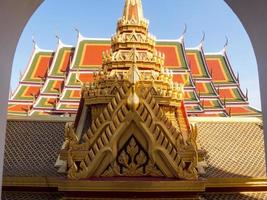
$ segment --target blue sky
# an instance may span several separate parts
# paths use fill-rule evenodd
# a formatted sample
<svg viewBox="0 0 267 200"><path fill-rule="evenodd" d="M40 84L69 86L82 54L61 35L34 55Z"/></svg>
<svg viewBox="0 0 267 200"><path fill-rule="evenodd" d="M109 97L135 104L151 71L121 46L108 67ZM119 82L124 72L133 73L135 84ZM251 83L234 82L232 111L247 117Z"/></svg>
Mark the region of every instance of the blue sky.
<svg viewBox="0 0 267 200"><path fill-rule="evenodd" d="M239 20L223 0L143 0L144 15L150 22L150 32L159 39L178 39L184 28L184 24L187 24L188 29L185 38L186 47L194 47L198 45L202 37L203 30L206 35L204 48L205 52L216 52L221 51L225 43L226 35L229 39L229 44L227 50L229 59L235 72L239 72L241 85L244 93L247 87L249 91L249 97L251 105L257 108L261 108L260 101L260 97L257 66L253 49L247 34ZM76 45L77 34L74 29L78 28L83 36L97 38L110 38L115 31L117 19L121 16L125 0L45 0L29 21L19 41L13 64L11 86L13 90L16 88L21 72L25 71L28 62L33 49L32 38L33 35L39 47L43 49L48 49L55 50L57 42L55 35L59 35L62 41L67 44Z"/></svg>

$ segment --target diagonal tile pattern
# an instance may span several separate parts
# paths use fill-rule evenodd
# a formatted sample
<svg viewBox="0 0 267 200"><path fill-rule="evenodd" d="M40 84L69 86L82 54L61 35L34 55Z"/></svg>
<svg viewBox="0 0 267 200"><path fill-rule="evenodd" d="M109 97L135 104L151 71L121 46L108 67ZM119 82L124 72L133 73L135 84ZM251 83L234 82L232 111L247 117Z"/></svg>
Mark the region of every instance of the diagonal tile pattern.
<svg viewBox="0 0 267 200"><path fill-rule="evenodd" d="M198 132L198 141L201 147L207 151L207 159L208 167L205 176L210 178L221 177L219 178L254 177L265 177L266 175L265 168L264 143L262 123L238 122L197 122Z"/></svg>
<svg viewBox="0 0 267 200"><path fill-rule="evenodd" d="M65 122L47 122L13 121L8 121L7 125L6 140L5 152L4 165L4 176L30 176L28 177L37 176L59 176L54 166L57 158L57 153L61 146L63 142L64 136L64 130Z"/></svg>

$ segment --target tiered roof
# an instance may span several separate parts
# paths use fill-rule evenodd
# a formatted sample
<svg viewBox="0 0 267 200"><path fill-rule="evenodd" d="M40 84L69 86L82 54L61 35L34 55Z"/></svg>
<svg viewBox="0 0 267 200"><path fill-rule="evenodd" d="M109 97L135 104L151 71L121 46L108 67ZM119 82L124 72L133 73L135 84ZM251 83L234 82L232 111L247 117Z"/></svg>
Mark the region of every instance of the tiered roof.
<svg viewBox="0 0 267 200"><path fill-rule="evenodd" d="M241 116L254 115L256 110L249 106L247 93L245 96L240 87L239 77L235 75L232 68L227 56L226 50L224 48L220 53L206 54L205 56L208 68L212 73L212 78L218 94L220 98L224 103L226 112L231 116Z"/></svg>
<svg viewBox="0 0 267 200"><path fill-rule="evenodd" d="M198 116L228 116L224 108L224 106L219 97L216 90L210 73L207 67L202 44L200 44L197 48L187 49L186 52L187 57L191 71L192 76L194 81L195 89L197 93L200 100L200 104L201 108L203 111L202 113L196 112L197 117Z"/></svg>
<svg viewBox="0 0 267 200"><path fill-rule="evenodd" d="M102 53L111 50L111 39L105 39L86 38L79 33L76 47L65 45L59 40L57 48L55 51L42 50L35 45L32 56L25 72L22 77L16 90L11 96L9 102L8 111L9 115L67 115L76 114L78 108L81 95L81 83L89 83L93 81L94 73L99 71L102 64ZM186 49L184 43L184 35L179 40L156 40L156 49L165 55L165 65L172 74L174 81L185 85L185 106L189 116L261 116L261 112L249 106L248 99L241 90L238 78L234 73L227 56L225 48L222 52L210 54L205 54L203 48L203 41L198 47Z"/></svg>

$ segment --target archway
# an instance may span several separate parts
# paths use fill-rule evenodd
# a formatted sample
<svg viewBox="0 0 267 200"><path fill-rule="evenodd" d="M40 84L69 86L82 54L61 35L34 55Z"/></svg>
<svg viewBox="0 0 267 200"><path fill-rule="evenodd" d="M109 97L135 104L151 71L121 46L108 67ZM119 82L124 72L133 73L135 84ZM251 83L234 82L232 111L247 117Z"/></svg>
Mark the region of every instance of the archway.
<svg viewBox="0 0 267 200"><path fill-rule="evenodd" d="M28 20L34 12L43 1L44 0L24 0L19 3L15 0L4 0L0 2L0 22L1 26L0 41L0 45L3 49L0 53L0 62L2 70L0 74L1 85L0 86L0 96L1 100L0 111L0 128L2 131L0 138L0 166L3 166L4 144L5 137L6 117L7 104L11 69L13 58L18 40L22 31ZM264 67L267 65L267 59L265 56L265 48L267 45L267 41L265 37L267 34L267 25L265 22L267 19L267 14L264 9L267 3L263 0L259 0L252 3L248 0L226 0L229 6L234 10L241 20L249 35L253 44L257 59L259 69L261 90L261 98L263 103L267 100L267 89L263 87L267 82L265 79L265 75L267 75L267 68ZM264 117L267 117L267 106L264 104L262 106ZM0 170L0 177L2 177L2 170ZM265 144L267 144L267 139L265 139ZM267 126L267 122L265 122L265 126Z"/></svg>

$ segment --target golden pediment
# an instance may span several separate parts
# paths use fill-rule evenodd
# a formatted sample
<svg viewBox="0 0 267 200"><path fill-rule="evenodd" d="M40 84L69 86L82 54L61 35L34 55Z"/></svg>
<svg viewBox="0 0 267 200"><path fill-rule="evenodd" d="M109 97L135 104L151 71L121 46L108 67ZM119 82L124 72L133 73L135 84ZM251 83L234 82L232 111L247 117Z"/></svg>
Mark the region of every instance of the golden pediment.
<svg viewBox="0 0 267 200"><path fill-rule="evenodd" d="M154 172L143 172L149 176L159 174L163 174L164 177L172 177L184 179L193 179L197 178L197 174L196 170L198 157L195 143L191 141L192 137L188 128L185 133L180 127L185 126L183 117L178 111L182 100L173 99L169 96L157 95L158 99L154 98L155 88L148 84L146 86L141 80L134 84L126 80L112 89L113 96L108 104L99 108L97 99L101 99L101 95L88 97L96 101L85 101L83 108L87 107L86 119L94 118L88 127L88 120L83 123L80 117L80 121L83 131L87 127L89 129L81 134L77 133L74 125L67 125L65 139L66 143L65 148L61 150L61 159L67 162L67 170L69 178L80 179L85 179L91 177L99 177L107 174L107 170L113 165L114 175L119 176L115 172L121 162L118 161L123 157L121 153L124 146L124 152L127 153L127 148L130 148L133 141L136 143L136 148L141 149L147 162L149 161L149 169L154 169ZM135 164L137 168L141 163L128 161L133 157L128 156L127 164L131 165ZM169 106L170 102L172 102L173 106ZM129 173L121 173L121 175L125 175ZM80 139L76 137L80 134Z"/></svg>
<svg viewBox="0 0 267 200"><path fill-rule="evenodd" d="M82 97L75 123L66 124L64 145L60 153L61 164L60 171L65 171L70 179L85 179L96 177L163 177L194 180L198 178L197 169L199 154L196 143L196 130L190 128L183 102L184 90L182 85L173 83L173 73L164 68L165 55L155 49L155 38L150 35L147 30L148 22L142 17L137 19L133 18L129 19L126 14L118 23L117 33L112 39L111 50L103 53L103 65L99 72L94 75L94 82L89 84L82 84ZM137 0L135 5L138 13L142 13L140 0ZM124 13L133 12L128 10L132 5L127 0Z"/></svg>

